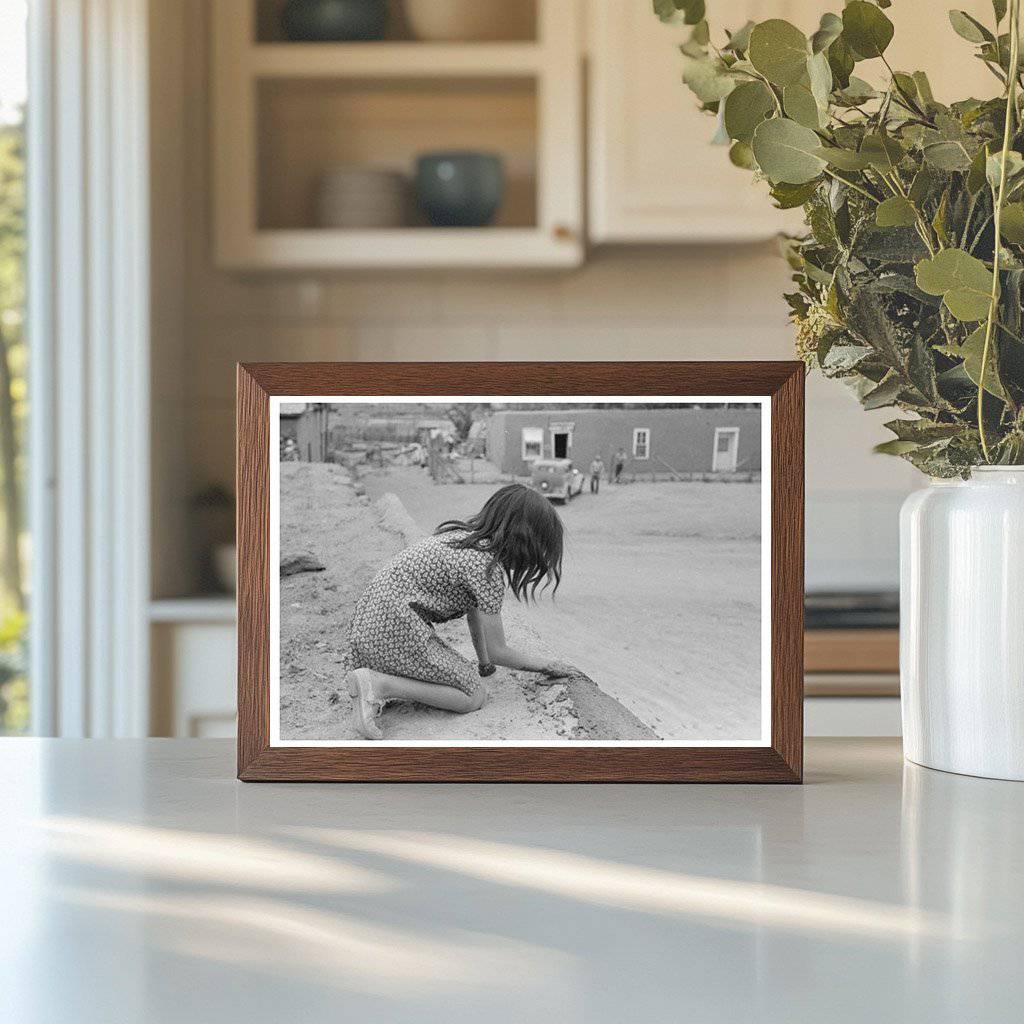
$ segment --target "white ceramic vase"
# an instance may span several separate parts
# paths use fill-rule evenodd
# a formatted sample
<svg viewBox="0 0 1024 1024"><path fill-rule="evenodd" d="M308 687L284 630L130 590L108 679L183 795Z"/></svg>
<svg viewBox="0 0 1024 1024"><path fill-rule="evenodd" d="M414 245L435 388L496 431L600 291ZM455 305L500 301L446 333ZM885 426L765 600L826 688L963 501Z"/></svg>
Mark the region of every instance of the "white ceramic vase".
<svg viewBox="0 0 1024 1024"><path fill-rule="evenodd" d="M904 755L920 765L956 773L1024 781L1024 467L976 467L970 480L936 481L909 496L901 511L901 625L900 654Z"/></svg>

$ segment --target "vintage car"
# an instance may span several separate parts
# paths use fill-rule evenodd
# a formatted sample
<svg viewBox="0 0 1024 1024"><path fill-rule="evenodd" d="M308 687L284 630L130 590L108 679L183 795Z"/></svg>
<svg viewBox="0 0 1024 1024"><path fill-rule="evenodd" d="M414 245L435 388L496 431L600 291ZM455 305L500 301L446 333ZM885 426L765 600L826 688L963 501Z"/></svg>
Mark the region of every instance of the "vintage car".
<svg viewBox="0 0 1024 1024"><path fill-rule="evenodd" d="M531 473L531 486L540 493L553 500L565 502L582 492L584 485L584 475L567 459L538 459L533 462Z"/></svg>

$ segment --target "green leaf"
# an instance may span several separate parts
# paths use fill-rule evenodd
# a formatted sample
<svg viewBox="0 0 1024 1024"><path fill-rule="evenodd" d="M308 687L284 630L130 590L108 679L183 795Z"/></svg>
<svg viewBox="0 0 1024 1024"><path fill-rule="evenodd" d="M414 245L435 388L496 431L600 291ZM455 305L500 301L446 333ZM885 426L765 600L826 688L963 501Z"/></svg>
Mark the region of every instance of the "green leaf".
<svg viewBox="0 0 1024 1024"><path fill-rule="evenodd" d="M925 165L915 174L908 192L908 198L919 208L935 187L937 175L931 168Z"/></svg>
<svg viewBox="0 0 1024 1024"><path fill-rule="evenodd" d="M934 356L929 342L918 333L912 337L907 364L907 373L914 388L924 400L924 404L933 406L940 402ZM909 393L902 396L902 400L908 401L912 398Z"/></svg>
<svg viewBox="0 0 1024 1024"><path fill-rule="evenodd" d="M861 144L860 152L869 162L871 166L883 173L891 173L905 155L905 151L899 142L893 137L876 133L872 133L864 137Z"/></svg>
<svg viewBox="0 0 1024 1024"><path fill-rule="evenodd" d="M807 74L810 90L821 113L820 123L825 124L827 120L828 104L833 85L833 80L826 54L817 54L809 58L807 62Z"/></svg>
<svg viewBox="0 0 1024 1024"><path fill-rule="evenodd" d="M1006 16L1007 10L1007 4L1006 0L993 0L992 4L995 17L996 25L998 26Z"/></svg>
<svg viewBox="0 0 1024 1024"><path fill-rule="evenodd" d="M947 307L954 317L967 323L987 317L991 298L992 275L981 260L960 249L949 248L941 251L934 257L922 260L915 266L915 274L918 287L926 293L942 297Z"/></svg>
<svg viewBox="0 0 1024 1024"><path fill-rule="evenodd" d="M771 195L778 209L793 209L804 205L815 193L818 187L818 181L814 180L808 183L796 184L781 182L772 186Z"/></svg>
<svg viewBox="0 0 1024 1024"><path fill-rule="evenodd" d="M963 359L963 369L975 386L980 386L982 361L984 350L985 325L983 324L974 330L955 352ZM994 363L994 344L990 343L990 348L985 373L984 390L1005 402L1006 396L1005 392L999 381Z"/></svg>
<svg viewBox="0 0 1024 1024"><path fill-rule="evenodd" d="M731 163L736 166L748 170L758 170L757 165L752 148L747 142L741 141L736 141L731 146L729 152L729 158Z"/></svg>
<svg viewBox="0 0 1024 1024"><path fill-rule="evenodd" d="M748 50L749 46L751 32L755 25L754 21L747 21L742 27L731 34L728 42L723 48L738 53L744 53Z"/></svg>
<svg viewBox="0 0 1024 1024"><path fill-rule="evenodd" d="M867 346L833 344L820 360L822 369L832 376L840 376L854 370L865 360L873 357L873 349Z"/></svg>
<svg viewBox="0 0 1024 1024"><path fill-rule="evenodd" d="M958 35L970 42L978 44L994 40L994 35L978 21L962 10L950 10L948 14L950 23Z"/></svg>
<svg viewBox="0 0 1024 1024"><path fill-rule="evenodd" d="M724 101L724 123L730 138L749 144L753 136L754 130L774 109L775 101L769 88L763 82L744 82L737 86Z"/></svg>
<svg viewBox="0 0 1024 1024"><path fill-rule="evenodd" d="M901 93L916 101L919 98L917 92L917 85L912 76L901 72L894 72L892 76L893 82Z"/></svg>
<svg viewBox="0 0 1024 1024"><path fill-rule="evenodd" d="M731 141L724 125L724 111L723 106L720 102L716 118L716 131L709 143L714 146L728 146Z"/></svg>
<svg viewBox="0 0 1024 1024"><path fill-rule="evenodd" d="M827 52L829 64L836 87L843 90L849 85L855 65L854 56L841 35L828 48Z"/></svg>
<svg viewBox="0 0 1024 1024"><path fill-rule="evenodd" d="M876 387L864 394L860 401L865 410L873 410L895 404L902 388L900 378L895 374L889 377Z"/></svg>
<svg viewBox="0 0 1024 1024"><path fill-rule="evenodd" d="M684 23L690 25L695 25L705 19L706 11L705 0L675 0L676 6L681 8L684 13Z"/></svg>
<svg viewBox="0 0 1024 1024"><path fill-rule="evenodd" d="M681 21L688 25L696 25L705 18L705 0L653 0L653 6L654 12L663 23L677 23Z"/></svg>
<svg viewBox="0 0 1024 1024"><path fill-rule="evenodd" d="M906 440L895 439L875 445L873 448L874 453L900 456L915 450L920 446L919 442Z"/></svg>
<svg viewBox="0 0 1024 1024"><path fill-rule="evenodd" d="M773 183L801 184L814 180L821 174L826 162L818 156L819 140L815 132L786 118L773 118L760 123L754 132L752 145L757 162L765 176Z"/></svg>
<svg viewBox="0 0 1024 1024"><path fill-rule="evenodd" d="M843 10L843 37L855 55L864 60L881 56L893 38L894 30L893 24L877 6L864 0L853 0Z"/></svg>
<svg viewBox="0 0 1024 1024"><path fill-rule="evenodd" d="M736 80L728 74L725 68L717 59L706 58L683 57L683 81L702 103L708 104L723 100L736 87Z"/></svg>
<svg viewBox="0 0 1024 1024"><path fill-rule="evenodd" d="M653 10L660 20L667 23L676 21L678 17L678 13L673 0L653 0Z"/></svg>
<svg viewBox="0 0 1024 1024"><path fill-rule="evenodd" d="M783 87L798 81L804 74L809 53L809 44L802 32L793 25L781 19L770 19L755 26L751 33L747 57L757 70L771 83Z"/></svg>
<svg viewBox="0 0 1024 1024"><path fill-rule="evenodd" d="M938 169L950 171L961 171L969 169L972 160L960 142L948 141L941 141L924 145L922 150L924 158L927 162Z"/></svg>
<svg viewBox="0 0 1024 1024"><path fill-rule="evenodd" d="M858 152L829 146L830 147L818 147L815 154L826 161L830 165L845 171L854 171L866 169L872 165L868 157Z"/></svg>
<svg viewBox="0 0 1024 1024"><path fill-rule="evenodd" d="M820 109L809 88L804 85L798 83L786 86L783 91L783 107L786 115L797 123L811 129L821 128Z"/></svg>
<svg viewBox="0 0 1024 1024"><path fill-rule="evenodd" d="M1015 202L1004 205L1001 216L1001 235L1006 241L1016 244L1024 244L1024 202Z"/></svg>
<svg viewBox="0 0 1024 1024"><path fill-rule="evenodd" d="M710 41L710 30L707 20L702 20L694 26L690 36L690 43L702 47L706 47Z"/></svg>
<svg viewBox="0 0 1024 1024"><path fill-rule="evenodd" d="M847 86L842 89L840 94L843 101L850 105L857 105L869 101L878 95L877 91L868 83L856 76L850 76Z"/></svg>
<svg viewBox="0 0 1024 1024"><path fill-rule="evenodd" d="M875 222L877 226L882 228L914 225L917 218L915 209L910 200L902 196L893 196L880 203L875 209Z"/></svg>
<svg viewBox="0 0 1024 1024"><path fill-rule="evenodd" d="M972 196L977 194L984 186L986 182L986 165L989 144L985 144L975 155L971 161L966 180L966 186L968 191Z"/></svg>
<svg viewBox="0 0 1024 1024"><path fill-rule="evenodd" d="M875 226L872 219L859 229L855 246L857 255L862 259L869 259L892 265L904 265L918 262L929 254L918 233L910 228L896 228L880 229Z"/></svg>
<svg viewBox="0 0 1024 1024"><path fill-rule="evenodd" d="M949 206L949 190L945 189L942 194L941 198L931 222L942 247L949 247L950 241L946 227L946 222Z"/></svg>
<svg viewBox="0 0 1024 1024"><path fill-rule="evenodd" d="M998 189L1001 172L1002 150L997 150L989 155L986 161L986 177L990 186L994 191ZM1013 150L1009 150L1006 155L1006 179L1008 183L1018 177L1024 170L1024 157L1019 153Z"/></svg>
<svg viewBox="0 0 1024 1024"><path fill-rule="evenodd" d="M927 104L934 103L934 98L930 84L926 73L922 71L915 71L912 76L916 86L918 96Z"/></svg>
<svg viewBox="0 0 1024 1024"><path fill-rule="evenodd" d="M821 16L819 28L811 37L811 45L812 53L819 54L828 48L841 34L843 27L842 19L834 13L826 13Z"/></svg>
<svg viewBox="0 0 1024 1024"><path fill-rule="evenodd" d="M847 323L852 333L861 341L872 348L886 368L895 369L902 367L906 357L904 346L905 338L896 328L887 312L886 296L876 288L869 285L857 290L847 310Z"/></svg>
<svg viewBox="0 0 1024 1024"><path fill-rule="evenodd" d="M921 418L923 419L898 419L886 423L885 427L894 433L899 440L921 443L929 443L957 436L963 429L961 425L954 423L941 423Z"/></svg>

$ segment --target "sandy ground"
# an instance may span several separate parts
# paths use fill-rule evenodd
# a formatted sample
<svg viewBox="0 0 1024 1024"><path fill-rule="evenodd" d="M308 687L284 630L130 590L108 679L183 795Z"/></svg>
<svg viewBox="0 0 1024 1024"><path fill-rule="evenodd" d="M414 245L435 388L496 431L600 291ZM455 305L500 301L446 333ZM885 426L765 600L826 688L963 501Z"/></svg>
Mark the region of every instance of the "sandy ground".
<svg viewBox="0 0 1024 1024"><path fill-rule="evenodd" d="M372 505L354 491L348 474L340 467L327 464L283 463L281 467L281 557L308 554L327 567L323 571L287 576L281 581L280 728L282 739L359 739L351 727L351 701L343 684L342 658L346 628L358 597L379 567L405 546L412 523L403 524L387 502ZM482 710L462 716L410 704L390 704L381 718L387 740L531 739L564 740L578 737L579 727L565 685L539 686L529 674L500 671L483 682L490 696ZM472 649L464 623L447 624L438 631L472 659ZM530 633L531 626L512 617L518 631L543 649L543 641Z"/></svg>
<svg viewBox="0 0 1024 1024"><path fill-rule="evenodd" d="M563 580L555 600L544 599L521 618L558 655L574 663L663 738L681 740L757 739L760 734L760 483L634 483L617 486L604 485L596 498L587 492L559 508L568 533ZM393 491L425 532L446 518L467 516L478 509L497 485L434 485L423 470L408 468L371 473L361 480L371 498ZM510 642L519 640L510 627Z"/></svg>

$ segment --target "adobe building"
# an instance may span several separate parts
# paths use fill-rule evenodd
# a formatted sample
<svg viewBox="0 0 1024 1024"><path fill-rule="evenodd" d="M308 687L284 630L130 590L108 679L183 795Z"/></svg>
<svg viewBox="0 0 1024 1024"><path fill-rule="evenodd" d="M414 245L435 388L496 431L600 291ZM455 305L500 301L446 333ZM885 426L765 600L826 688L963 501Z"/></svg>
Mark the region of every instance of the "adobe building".
<svg viewBox="0 0 1024 1024"><path fill-rule="evenodd" d="M616 452L625 450L624 478L701 477L709 474L758 476L761 469L761 407L745 405L672 408L571 409L563 407L493 412L488 419L486 457L504 473L516 476L529 476L531 462L538 458L568 458L585 472L594 456L600 454L610 475Z"/></svg>

